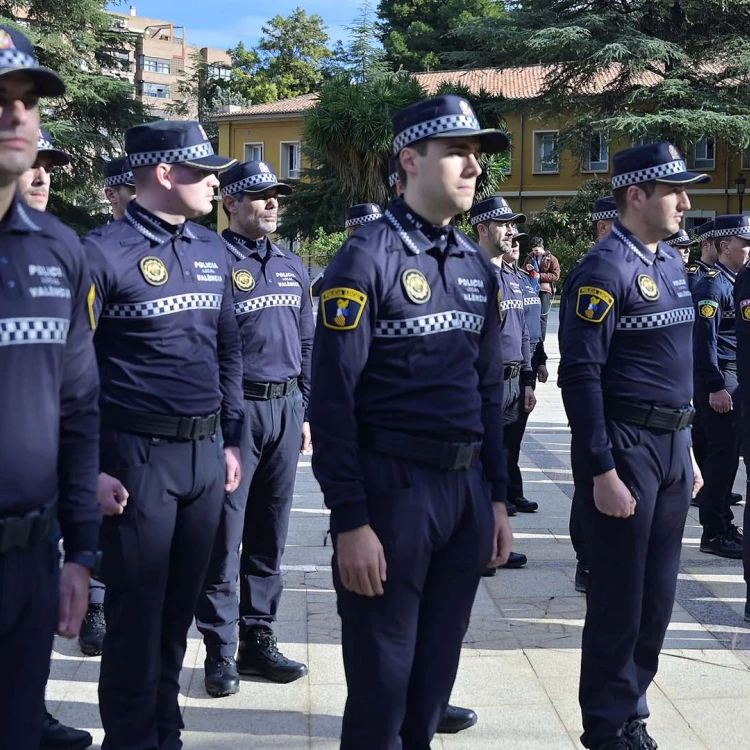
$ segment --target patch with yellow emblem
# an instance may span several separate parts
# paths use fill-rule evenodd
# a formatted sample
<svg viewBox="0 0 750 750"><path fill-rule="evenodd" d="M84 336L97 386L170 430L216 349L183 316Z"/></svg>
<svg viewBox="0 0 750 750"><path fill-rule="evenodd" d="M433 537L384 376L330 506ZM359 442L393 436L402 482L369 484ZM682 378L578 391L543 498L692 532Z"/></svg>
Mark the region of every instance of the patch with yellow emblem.
<svg viewBox="0 0 750 750"><path fill-rule="evenodd" d="M166 267L162 260L157 257L151 256L147 256L140 260L139 266L145 280L151 285L156 286L160 286L166 283L168 279L168 272Z"/></svg>
<svg viewBox="0 0 750 750"><path fill-rule="evenodd" d="M321 296L322 317L325 327L335 330L343 331L355 329L359 323L367 301L367 295L359 291L348 288L334 288L324 292Z"/></svg>
<svg viewBox="0 0 750 750"><path fill-rule="evenodd" d="M582 319L594 323L601 323L605 318L613 306L614 302L614 297L607 292L596 287L586 286L578 288L578 293L576 311L576 315Z"/></svg>
<svg viewBox="0 0 750 750"><path fill-rule="evenodd" d="M718 302L714 300L700 300L698 303L698 311L700 317L708 319L714 318L719 306Z"/></svg>
<svg viewBox="0 0 750 750"><path fill-rule="evenodd" d="M410 301L416 304L423 304L429 301L431 297L431 289L425 275L420 271L416 269L407 269L402 275L402 283L406 294Z"/></svg>
<svg viewBox="0 0 750 750"><path fill-rule="evenodd" d="M656 301L660 296L660 291L656 283L653 278L646 274L640 274L637 279L637 283L640 293L646 301Z"/></svg>
<svg viewBox="0 0 750 750"><path fill-rule="evenodd" d="M253 290L255 286L255 280L251 273L245 269L233 269L232 273L233 283L237 290L244 292L248 292Z"/></svg>
<svg viewBox="0 0 750 750"><path fill-rule="evenodd" d="M741 300L740 304L741 316L744 321L750 322L750 299Z"/></svg>

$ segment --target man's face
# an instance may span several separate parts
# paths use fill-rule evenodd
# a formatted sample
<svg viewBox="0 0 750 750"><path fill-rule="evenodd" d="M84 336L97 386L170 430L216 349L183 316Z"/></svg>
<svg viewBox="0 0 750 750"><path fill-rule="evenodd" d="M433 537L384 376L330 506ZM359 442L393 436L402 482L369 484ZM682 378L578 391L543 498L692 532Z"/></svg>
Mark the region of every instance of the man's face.
<svg viewBox="0 0 750 750"><path fill-rule="evenodd" d="M0 181L5 184L16 181L23 173L32 168L36 158L37 140L39 125L38 97L33 82L26 74L20 72L0 76Z"/></svg>
<svg viewBox="0 0 750 750"><path fill-rule="evenodd" d="M276 231L278 223L278 188L271 188L261 193L255 194L243 194L240 201L233 200L234 210L230 209L233 229L243 236L253 239L260 239Z"/></svg>
<svg viewBox="0 0 750 750"><path fill-rule="evenodd" d="M115 187L105 187L105 195L112 208L112 213L115 220L119 220L123 218L125 213L125 209L128 203L135 198L136 194L135 187L127 185L120 185Z"/></svg>
<svg viewBox="0 0 750 750"><path fill-rule="evenodd" d="M719 258L726 266L735 272L739 272L748 261L748 256L750 252L750 240L738 237L732 237L721 241L722 252Z"/></svg>
<svg viewBox="0 0 750 750"><path fill-rule="evenodd" d="M513 235L513 229L512 224L503 222L491 221L486 225L489 242L496 254L503 255L511 250L511 242Z"/></svg>
<svg viewBox="0 0 750 750"><path fill-rule="evenodd" d="M50 156L41 151L38 155L32 168L24 172L18 179L18 190L25 203L35 209L45 212L49 199L51 180L51 175L55 168Z"/></svg>
<svg viewBox="0 0 750 750"><path fill-rule="evenodd" d="M664 238L676 233L679 229L683 218L684 212L690 209L691 205L684 187L677 185L673 186L657 182L653 193L649 198L641 191L645 199L642 203L642 217L647 230L652 237Z"/></svg>
<svg viewBox="0 0 750 750"><path fill-rule="evenodd" d="M701 241L701 258L707 263L711 265L715 264L718 258L718 252L715 247L713 239Z"/></svg>
<svg viewBox="0 0 750 750"><path fill-rule="evenodd" d="M212 209L216 188L220 185L215 173L190 167L180 164L171 165L170 171L175 212L183 215L188 219L192 219L209 214Z"/></svg>
<svg viewBox="0 0 750 750"><path fill-rule="evenodd" d="M447 216L453 216L469 210L473 202L477 178L482 172L478 162L480 143L477 138L458 138L432 139L427 142L427 149L424 156L413 150L417 174L409 178L417 184L418 191L441 213Z"/></svg>
<svg viewBox="0 0 750 750"><path fill-rule="evenodd" d="M690 247L680 247L676 248L680 254L681 257L685 265L688 263L690 255Z"/></svg>
<svg viewBox="0 0 750 750"><path fill-rule="evenodd" d="M545 253L545 249L543 243L541 243L533 249L534 254L537 255L542 255Z"/></svg>

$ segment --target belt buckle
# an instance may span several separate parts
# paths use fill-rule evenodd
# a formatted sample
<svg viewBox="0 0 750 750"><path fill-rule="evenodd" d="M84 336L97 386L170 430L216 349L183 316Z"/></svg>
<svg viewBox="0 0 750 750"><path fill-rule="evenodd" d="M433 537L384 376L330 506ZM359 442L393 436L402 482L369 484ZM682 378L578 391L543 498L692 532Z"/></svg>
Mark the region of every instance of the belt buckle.
<svg viewBox="0 0 750 750"><path fill-rule="evenodd" d="M458 444L456 448L455 458L453 464L455 470L467 470L471 468L475 453L475 446L470 444Z"/></svg>
<svg viewBox="0 0 750 750"><path fill-rule="evenodd" d="M198 418L194 417L182 417L178 424L177 435L177 439L182 440L190 440L194 439L197 428Z"/></svg>
<svg viewBox="0 0 750 750"><path fill-rule="evenodd" d="M681 412L678 421L677 430L687 429L692 423L694 415L694 409L690 407L684 407L679 411Z"/></svg>
<svg viewBox="0 0 750 750"><path fill-rule="evenodd" d="M271 383L269 386L269 398L281 398L284 394L285 384Z"/></svg>

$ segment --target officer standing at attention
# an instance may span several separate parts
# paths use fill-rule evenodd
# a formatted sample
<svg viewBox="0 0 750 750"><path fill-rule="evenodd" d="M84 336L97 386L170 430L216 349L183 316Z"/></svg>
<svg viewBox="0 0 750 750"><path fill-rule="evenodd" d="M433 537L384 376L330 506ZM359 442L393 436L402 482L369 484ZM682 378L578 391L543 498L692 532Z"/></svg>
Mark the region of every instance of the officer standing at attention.
<svg viewBox="0 0 750 750"><path fill-rule="evenodd" d="M86 608L90 572L95 566L101 513L96 498L98 463L98 379L92 339L93 322L88 303L91 284L80 242L72 231L54 218L24 205L18 188L19 178L36 164L39 123L38 98L63 96L66 87L54 72L39 66L29 40L16 30L0 26L0 282L0 367L7 384L0 395L3 450L0 456L0 667L4 678L0 683L0 735L3 747L36 750L40 745L44 716L44 696L54 632L69 638L77 636ZM58 541L62 532L65 565L59 567Z"/></svg>
<svg viewBox="0 0 750 750"><path fill-rule="evenodd" d="M287 537L299 452L311 448L309 425L305 418L310 387L310 368L314 327L309 277L299 257L290 251L282 251L268 237L277 229L279 196L289 196L293 188L278 181L269 164L253 160L236 166L220 175L223 205L230 227L221 234L232 270L234 309L242 341L245 421L241 449L244 476L237 490L225 500L211 563L197 611L197 623L206 643L205 686L210 696L219 697L239 692L239 674L260 675L274 682L289 683L308 674L307 665L287 659L279 652L272 628L284 588L280 567ZM240 599L236 597L238 574L240 579ZM236 663L238 625L239 629L239 651Z"/></svg>
<svg viewBox="0 0 750 750"><path fill-rule="evenodd" d="M104 192L112 210L112 220L117 221L124 218L126 205L136 196L134 177L127 157L121 157L104 162Z"/></svg>
<svg viewBox="0 0 750 750"><path fill-rule="evenodd" d="M689 263L690 250L694 247L700 244L697 240L693 240L684 229L681 229L673 235L665 240L666 243L671 246L676 248L679 252L685 265Z"/></svg>
<svg viewBox="0 0 750 750"><path fill-rule="evenodd" d="M327 269L314 346L310 417L315 445L313 468L330 510L334 546L333 573L342 625L342 644L348 691L341 738L342 750L414 750L428 747L448 703L480 575L486 566L505 563L513 540L504 504L507 478L502 434L503 370L499 347L499 300L495 271L480 248L449 223L452 217L470 208L479 174L478 153L505 151L508 138L499 130L482 130L469 102L457 96L441 96L416 103L394 114L394 153L400 156L399 173L405 196L390 203L383 218L365 225L349 238Z"/></svg>
<svg viewBox="0 0 750 750"><path fill-rule="evenodd" d="M714 221L710 220L700 225L697 231L697 240L700 244L701 248L701 257L695 261L687 264L686 269L689 285L692 292L697 283L705 274L709 270L713 267L717 260L718 256L713 241L713 233Z"/></svg>
<svg viewBox="0 0 750 750"><path fill-rule="evenodd" d="M705 483L700 495L699 516L703 529L699 551L731 559L740 559L742 555L742 533L733 523L734 518L731 509L731 492L739 463L740 441L739 409L734 409L737 396L737 347L734 290L735 277L747 261L750 248L750 217L727 215L714 219L712 234L718 258L713 268L708 269L692 290L697 315L694 333L695 381L695 403L705 438L705 455L702 468Z"/></svg>
<svg viewBox="0 0 750 750"><path fill-rule="evenodd" d="M580 261L565 292L567 297L561 327L562 350L558 380L572 432L572 467L589 568L579 696L584 730L581 740L585 747L612 750L649 750L655 747L643 720L649 716L645 694L654 677L675 594L683 529L691 497L702 482L691 453L689 427L692 417L692 333L694 314L682 261L671 247L659 241L675 232L690 204L684 185L706 181L709 176L690 172L676 147L664 142L637 147L614 154L612 183L619 216L608 238L598 244Z"/></svg>
<svg viewBox="0 0 750 750"><path fill-rule="evenodd" d="M363 203L351 206L347 210L345 221L345 229L347 237L354 233L358 227L381 218L382 214L382 209L377 203Z"/></svg>
<svg viewBox="0 0 750 750"><path fill-rule="evenodd" d="M201 126L197 122L161 121L129 128L124 142L135 177L138 199L128 204L124 219L97 229L85 238L95 284L94 310L99 322L95 342L102 385L102 437L99 497L106 515L101 531L107 636L104 640L98 696L107 749L178 748L183 724L178 700L179 680L187 636L207 569L226 491L235 491L241 476L239 449L244 416L241 390L242 356L232 297L232 280L223 243L215 234L188 219L209 214L218 180L214 173L234 163L215 154Z"/></svg>

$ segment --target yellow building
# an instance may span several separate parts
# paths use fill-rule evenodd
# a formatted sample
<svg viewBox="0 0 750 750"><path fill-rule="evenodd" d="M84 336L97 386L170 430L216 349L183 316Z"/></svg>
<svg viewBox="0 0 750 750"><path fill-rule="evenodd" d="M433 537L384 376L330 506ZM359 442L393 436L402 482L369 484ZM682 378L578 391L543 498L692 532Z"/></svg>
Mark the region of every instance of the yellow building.
<svg viewBox="0 0 750 750"><path fill-rule="evenodd" d="M611 154L631 144L623 143L608 143L606 137L596 138L583 162L571 153L557 148L559 132L563 127L563 120L542 120L521 112L509 115L506 119L511 142L510 170L500 192L520 211L530 215L545 207L548 199L572 197L581 183L594 177L609 179L611 175ZM231 107L216 117L220 134L220 151L241 161L262 158L274 167L280 179L293 179L299 174L302 123L305 113L315 106L316 95L308 95L245 108ZM729 151L721 141L706 138L691 147L685 157L691 167L709 173L713 179L707 186L691 189L692 210L686 213L685 228L690 229L716 215L740 212L736 180L743 169L750 169L750 149L742 154ZM543 83L543 70L540 66L511 69L481 69L414 74L416 78L429 93L435 92L444 81L462 85L477 93L481 90L516 101L533 98L539 94Z"/></svg>

